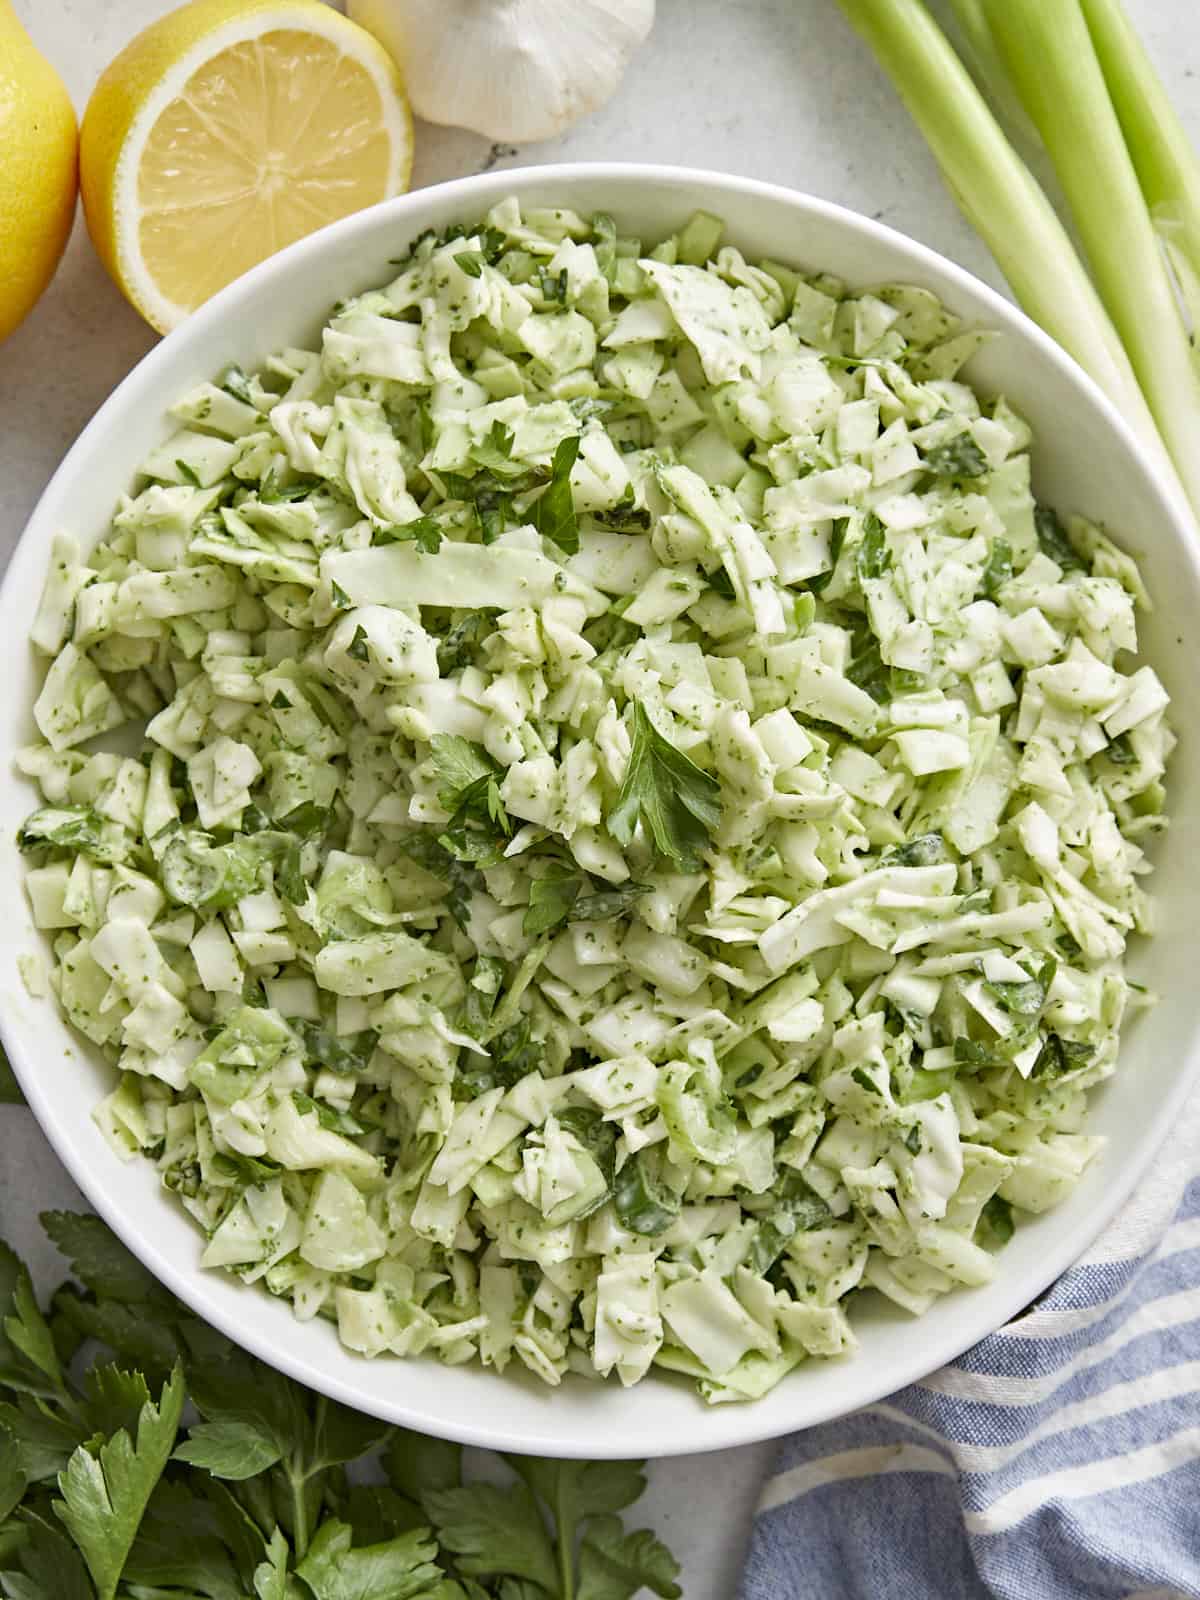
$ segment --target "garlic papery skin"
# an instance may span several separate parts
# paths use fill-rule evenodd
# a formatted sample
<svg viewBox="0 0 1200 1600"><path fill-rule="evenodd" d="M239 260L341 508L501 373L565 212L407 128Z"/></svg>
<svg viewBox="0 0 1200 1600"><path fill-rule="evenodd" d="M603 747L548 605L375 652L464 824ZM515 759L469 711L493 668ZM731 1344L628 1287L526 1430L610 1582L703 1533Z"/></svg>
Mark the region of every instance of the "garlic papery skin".
<svg viewBox="0 0 1200 1600"><path fill-rule="evenodd" d="M347 0L350 17L373 33L400 64L414 111L426 121L469 128L498 141L520 144L554 137L611 98L635 49L646 39L654 22L655 0Z"/></svg>

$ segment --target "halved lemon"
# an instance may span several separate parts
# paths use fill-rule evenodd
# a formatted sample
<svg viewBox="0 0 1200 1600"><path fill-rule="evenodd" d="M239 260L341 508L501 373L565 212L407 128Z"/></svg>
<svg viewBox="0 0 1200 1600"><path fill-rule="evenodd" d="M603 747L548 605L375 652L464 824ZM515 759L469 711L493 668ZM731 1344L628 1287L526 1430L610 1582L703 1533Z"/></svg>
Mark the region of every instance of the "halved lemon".
<svg viewBox="0 0 1200 1600"><path fill-rule="evenodd" d="M318 0L193 0L147 28L110 64L94 91L81 128L80 177L88 228L98 251L122 293L155 328L164 333L230 281L277 250L336 219L405 190L411 171L413 122L397 65L369 33Z"/></svg>

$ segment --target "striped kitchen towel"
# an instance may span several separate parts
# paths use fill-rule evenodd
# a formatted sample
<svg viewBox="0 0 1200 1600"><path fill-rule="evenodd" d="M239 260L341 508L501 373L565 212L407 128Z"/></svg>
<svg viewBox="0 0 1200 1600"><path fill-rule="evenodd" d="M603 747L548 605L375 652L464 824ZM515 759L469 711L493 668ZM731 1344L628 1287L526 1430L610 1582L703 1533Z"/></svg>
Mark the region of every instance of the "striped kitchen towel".
<svg viewBox="0 0 1200 1600"><path fill-rule="evenodd" d="M1088 1600L1200 1598L1200 1176L1200 1097L1194 1099L1148 1176L1116 1222L1031 1310L942 1370L884 1402L786 1439L763 1490L743 1581L742 1600Z"/></svg>

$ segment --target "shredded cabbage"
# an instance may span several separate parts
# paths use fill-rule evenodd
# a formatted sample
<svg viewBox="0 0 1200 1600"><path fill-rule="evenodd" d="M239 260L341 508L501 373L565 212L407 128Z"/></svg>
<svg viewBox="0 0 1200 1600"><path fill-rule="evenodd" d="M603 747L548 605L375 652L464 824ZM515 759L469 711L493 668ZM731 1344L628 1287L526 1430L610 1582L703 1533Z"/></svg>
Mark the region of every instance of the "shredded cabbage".
<svg viewBox="0 0 1200 1600"><path fill-rule="evenodd" d="M799 1362L851 1350L847 1297L870 1289L916 1314L954 1286L986 1283L1015 1224L1066 1195L1100 1142L1087 1132L1087 1091L1115 1070L1122 1021L1148 999L1122 972L1128 936L1151 931L1144 845L1163 825L1166 693L1150 665L1135 665L1138 573L1097 527L1034 502L1027 426L1003 399L981 400L958 374L981 338L912 286L865 291L741 255L707 216L648 252L605 219L506 203L473 229L418 240L392 283L335 309L318 352L294 349L195 389L92 554L59 540L33 636L50 665L34 713L43 741L19 757L43 798L21 831L33 917L53 944L52 988L65 1014L117 1071L96 1119L120 1155L145 1155L207 1236L203 1257L332 1322L352 1350L526 1367L552 1385L571 1372L637 1382L654 1367L689 1374L710 1403L759 1397Z"/></svg>

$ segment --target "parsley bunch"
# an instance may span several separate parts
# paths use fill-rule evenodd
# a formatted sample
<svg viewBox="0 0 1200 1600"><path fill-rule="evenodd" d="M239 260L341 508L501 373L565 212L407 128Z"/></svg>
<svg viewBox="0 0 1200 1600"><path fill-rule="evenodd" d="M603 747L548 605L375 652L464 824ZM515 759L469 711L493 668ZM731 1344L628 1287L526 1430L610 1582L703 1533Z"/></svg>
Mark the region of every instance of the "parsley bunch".
<svg viewBox="0 0 1200 1600"><path fill-rule="evenodd" d="M40 1309L26 1267L0 1242L0 1594L11 1600L628 1600L641 1592L678 1598L677 1562L649 1530L626 1532L619 1515L646 1487L640 1464L509 1457L510 1483L464 1480L461 1447L395 1429L311 1393L232 1346L175 1300L93 1215L45 1213L42 1222L77 1274Z"/></svg>

